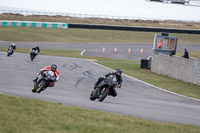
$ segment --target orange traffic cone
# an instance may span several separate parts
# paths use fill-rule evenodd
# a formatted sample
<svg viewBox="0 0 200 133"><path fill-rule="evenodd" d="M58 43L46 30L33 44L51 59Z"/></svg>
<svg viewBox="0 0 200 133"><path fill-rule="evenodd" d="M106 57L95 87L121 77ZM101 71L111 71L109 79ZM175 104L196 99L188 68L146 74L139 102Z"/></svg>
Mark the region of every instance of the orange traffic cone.
<svg viewBox="0 0 200 133"><path fill-rule="evenodd" d="M131 48L129 48L128 51L128 53L131 53Z"/></svg>
<svg viewBox="0 0 200 133"><path fill-rule="evenodd" d="M114 52L117 53L117 48L116 49L115 47Z"/></svg>
<svg viewBox="0 0 200 133"><path fill-rule="evenodd" d="M105 47L103 47L102 52L103 54L105 51Z"/></svg>
<svg viewBox="0 0 200 133"><path fill-rule="evenodd" d="M143 53L143 49L142 47L140 53L142 54Z"/></svg>

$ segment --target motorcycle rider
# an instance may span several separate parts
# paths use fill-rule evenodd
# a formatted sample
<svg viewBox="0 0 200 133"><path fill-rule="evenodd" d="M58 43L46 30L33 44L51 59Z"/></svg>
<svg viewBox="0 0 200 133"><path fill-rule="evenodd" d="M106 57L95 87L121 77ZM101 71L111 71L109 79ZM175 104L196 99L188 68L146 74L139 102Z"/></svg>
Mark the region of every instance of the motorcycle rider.
<svg viewBox="0 0 200 133"><path fill-rule="evenodd" d="M8 51L11 47L13 50L13 54L15 49L16 51L16 46L14 42L13 44L8 47Z"/></svg>
<svg viewBox="0 0 200 133"><path fill-rule="evenodd" d="M33 58L38 55L38 54L40 51L39 47L37 46L36 46L30 49L30 57L33 56Z"/></svg>
<svg viewBox="0 0 200 133"><path fill-rule="evenodd" d="M34 47L30 49L30 55L32 50L33 51L37 54L36 55L40 52L40 50L38 46L34 46Z"/></svg>
<svg viewBox="0 0 200 133"><path fill-rule="evenodd" d="M32 81L36 83L39 78L40 78L42 73L46 71L52 71L54 74L55 78L54 82L57 82L59 79L59 74L60 76L58 69L57 70L57 65L55 64L50 65L52 66L45 67L39 71L38 76L36 77L37 78ZM54 86L53 82L51 85Z"/></svg>
<svg viewBox="0 0 200 133"><path fill-rule="evenodd" d="M100 77L96 83L95 81L94 87L94 91L97 87L100 88L102 87L100 86L99 85L100 81L101 82L106 78L111 75L115 75L117 80L117 88L120 88L122 84L122 80L123 81L121 74L122 76L122 70L119 68L118 68L114 71L116 72L111 72L109 73L104 76ZM111 88L111 89L109 94L114 97L118 96L117 95L117 92L115 88ZM101 92L98 92L98 96L99 94Z"/></svg>

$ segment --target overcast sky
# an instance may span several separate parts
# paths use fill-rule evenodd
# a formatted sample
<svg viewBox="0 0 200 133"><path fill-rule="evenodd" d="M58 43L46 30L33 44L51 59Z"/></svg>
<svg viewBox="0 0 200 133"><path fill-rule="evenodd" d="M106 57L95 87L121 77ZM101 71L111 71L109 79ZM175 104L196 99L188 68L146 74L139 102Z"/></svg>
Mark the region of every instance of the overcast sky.
<svg viewBox="0 0 200 133"><path fill-rule="evenodd" d="M0 0L0 9L12 9L16 8L20 9L31 10L48 11L55 12L72 13L85 14L106 15L123 16L142 17L149 18L168 19L185 20L189 20L200 21L200 7L188 6L179 5L173 4L165 4L153 2L147 2L144 0Z"/></svg>

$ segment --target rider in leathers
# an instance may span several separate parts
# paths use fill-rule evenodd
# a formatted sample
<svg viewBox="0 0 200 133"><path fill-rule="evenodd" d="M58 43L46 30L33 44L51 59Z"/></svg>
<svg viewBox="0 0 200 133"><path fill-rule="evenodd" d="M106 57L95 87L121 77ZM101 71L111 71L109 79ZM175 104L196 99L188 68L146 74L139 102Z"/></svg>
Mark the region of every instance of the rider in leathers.
<svg viewBox="0 0 200 133"><path fill-rule="evenodd" d="M11 47L13 50L13 54L15 49L16 51L16 46L14 42L13 44L8 47L8 51Z"/></svg>
<svg viewBox="0 0 200 133"><path fill-rule="evenodd" d="M56 78L55 78L54 82L57 82L59 79L59 74L60 76L58 69L57 70L57 65L53 64L51 66L45 67L39 71L41 72L38 73L38 77L37 75L36 79L32 80L35 82L37 82L37 81L40 77L41 75L40 74L46 71L52 71L54 74ZM50 84L53 86L54 86L54 83Z"/></svg>
<svg viewBox="0 0 200 133"><path fill-rule="evenodd" d="M30 49L30 53L31 55L31 51L35 51L36 55L40 52L40 50L38 46L34 46L34 47Z"/></svg>
<svg viewBox="0 0 200 133"><path fill-rule="evenodd" d="M122 70L119 68L117 68L115 72L113 72L109 73L104 76L99 78L98 80L94 85L94 89L98 88L96 87L101 88L102 87L101 84L98 84L110 75L116 75L117 83L117 88L120 88L122 84L123 78L122 80L121 73L122 75ZM116 92L115 88L111 88L110 91L110 93L109 94L114 97L118 96L117 95L117 90ZM99 93L101 92L96 93L98 94L99 97Z"/></svg>

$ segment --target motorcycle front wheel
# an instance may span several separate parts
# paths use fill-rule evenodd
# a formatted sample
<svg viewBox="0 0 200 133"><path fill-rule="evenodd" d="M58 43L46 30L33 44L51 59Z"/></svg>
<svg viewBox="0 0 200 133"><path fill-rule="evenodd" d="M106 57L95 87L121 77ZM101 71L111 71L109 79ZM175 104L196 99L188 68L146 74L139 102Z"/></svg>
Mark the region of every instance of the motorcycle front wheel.
<svg viewBox="0 0 200 133"><path fill-rule="evenodd" d="M45 80L41 80L38 84L37 94L38 93L40 93L46 86L46 81Z"/></svg>
<svg viewBox="0 0 200 133"><path fill-rule="evenodd" d="M91 93L90 98L91 101L94 101L96 98L95 93L96 95L96 91L93 90Z"/></svg>
<svg viewBox="0 0 200 133"><path fill-rule="evenodd" d="M31 61L33 61L34 57L34 55L29 56L31 57Z"/></svg>

